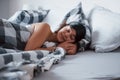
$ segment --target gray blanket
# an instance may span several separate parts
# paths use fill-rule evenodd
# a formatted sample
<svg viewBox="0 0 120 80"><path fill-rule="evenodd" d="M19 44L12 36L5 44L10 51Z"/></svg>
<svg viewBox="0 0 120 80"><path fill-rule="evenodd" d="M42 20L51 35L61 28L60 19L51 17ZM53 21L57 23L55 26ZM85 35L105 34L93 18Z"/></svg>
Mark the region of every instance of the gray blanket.
<svg viewBox="0 0 120 80"><path fill-rule="evenodd" d="M61 48L60 47L56 49L56 51L51 53L51 52L44 50L36 50L28 51L24 51L24 48L28 39L31 34L27 29L26 27L22 26L9 22L6 20L0 19L0 74L2 74L2 76L0 76L0 80L2 79L3 80L10 80L10 77L9 79L7 74L7 77L5 74L9 73L11 70L12 67L12 71L19 72L20 70L28 72L31 77L31 73L33 78L34 73L34 70L38 72L38 71L40 72L44 72L45 70L49 70L52 65L56 63L60 63L58 62L62 60L61 59L65 56L65 51ZM31 68L28 66L33 64L35 66L33 67L32 65L32 69L33 71L31 72L25 68L23 69L24 68L20 69L25 65L27 65L28 68ZM20 77L20 75L16 76L19 77ZM20 80L22 79L17 79ZM16 69L17 67L17 71ZM23 78L22 80L24 80Z"/></svg>

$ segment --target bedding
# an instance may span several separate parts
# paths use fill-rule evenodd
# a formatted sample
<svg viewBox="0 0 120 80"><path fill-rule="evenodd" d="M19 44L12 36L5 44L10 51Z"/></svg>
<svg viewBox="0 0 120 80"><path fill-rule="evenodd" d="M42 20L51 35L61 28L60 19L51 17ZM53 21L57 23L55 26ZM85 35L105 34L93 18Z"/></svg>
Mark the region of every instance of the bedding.
<svg viewBox="0 0 120 80"><path fill-rule="evenodd" d="M83 51L85 52L80 52L75 55L67 55L64 60L65 61L63 61L59 64L52 67L48 72L42 73L38 75L33 79L36 80L41 80L39 79L44 80L120 80L120 68L119 70L120 66L120 48L112 52L106 53L95 53L95 52L91 50Z"/></svg>
<svg viewBox="0 0 120 80"><path fill-rule="evenodd" d="M92 50L88 51L80 52L75 55L66 55L64 61L63 61L59 64L53 66L52 65L53 62L49 62L55 59L52 54L51 58L50 55L45 55L47 57L42 57L41 56L40 62L44 62L43 60L47 59L45 58L48 57L50 58L46 60L48 61L44 66L47 65L49 66L44 67L42 67L43 72L45 70L43 69L49 70L49 71L42 73L38 74L33 80L119 80L120 78L120 69L119 71L120 65L120 48L116 53L116 50L108 53L96 53ZM43 20L46 22L50 24L52 29L58 27L58 25L63 18L64 13L67 13L70 8L72 8L81 1L85 2L85 5L87 6L82 5L83 10L87 19L88 19L92 8L90 7L95 5L93 4L90 6L91 1L92 2L101 5L106 8L108 8L119 13L120 13L120 4L119 6L120 1L118 0L50 0L52 1L46 0L35 0L37 1L32 0L30 1L25 1L24 5L25 4L31 4L34 6L40 6L45 7L51 10L47 17ZM27 62L24 59L20 58L20 60L19 60L18 56L23 55L18 53L27 53L23 51L22 52L18 50L16 53L14 49L4 50L4 48L3 47L0 51L4 51L2 52L6 51L5 54L0 54L0 58L2 62L4 62L3 55L13 54L13 56L15 56L13 60L17 60L18 62L21 60L23 60L23 62L21 63ZM31 57L26 59L28 59L32 58L32 60L35 59L36 61L36 55L40 52L40 55L44 54L48 54L46 53L41 53L42 51L38 51L38 53L36 54L31 54L36 52L33 51L32 52L28 52L28 54L33 55L28 57ZM0 63L0 66L3 66L4 64L5 63ZM58 55L57 58L60 57L60 55ZM52 68L49 67L50 64L52 67ZM0 74L0 76L3 80L3 78ZM25 80L30 80L28 79L22 79ZM89 11L87 10L90 8L91 8ZM86 10L83 9L87 8L86 9ZM38 71L39 73L39 68ZM55 54L54 56L56 56ZM29 69L31 69L30 67ZM50 70L48 69L50 68ZM0 72L1 74L1 70ZM19 74L18 72L17 74ZM22 77L24 77L23 75ZM14 79L16 79L15 77ZM18 79L20 79L19 77ZM31 63L31 60L30 61Z"/></svg>
<svg viewBox="0 0 120 80"><path fill-rule="evenodd" d="M3 54L0 54L0 74L3 74L1 75L0 75L0 79L7 78L4 80L8 80L8 78L10 78L14 77L17 79L19 79L20 75L18 75L15 77L15 75L11 75L13 74L10 72L14 72L15 74L20 71L26 71L28 74L29 76L27 77L31 79L28 79L31 80L34 76L35 78L34 74L35 75L38 73L43 72L49 70L52 66L53 64L57 64L63 59L65 55L65 50L64 52L63 48L58 47L55 51L56 52L52 52L52 53L48 51L44 50L40 50L24 51L19 51L19 52L15 50L12 49L12 53L10 49L6 49L4 48L0 49L4 51L8 53ZM9 76L5 74L10 74ZM21 80L25 80L27 79L23 79Z"/></svg>
<svg viewBox="0 0 120 80"><path fill-rule="evenodd" d="M102 7L99 6L97 7L92 10L90 18L89 17L90 21L89 19L92 29L92 38L91 47L93 50L94 48L96 52L108 52L114 50L120 46L120 22L119 23L120 18L120 14L113 12L108 9L106 9Z"/></svg>
<svg viewBox="0 0 120 80"><path fill-rule="evenodd" d="M69 24L71 22L77 22L84 23L84 20L83 19L85 18L82 8L82 3L79 3L78 5L68 12L67 13L65 17L64 16L64 20L66 20L66 24Z"/></svg>
<svg viewBox="0 0 120 80"><path fill-rule="evenodd" d="M27 61L31 62L29 64L34 64L35 67L32 67L33 71L28 74L33 78L30 74L34 75L34 68L37 71L41 72L47 70L49 70L52 65L56 63L59 63L65 55L65 53L64 49L59 47L57 48L56 48L55 52L50 52L46 50L36 50L28 51L24 51L24 49L26 42L29 37L31 33L29 31L25 26L20 26L22 25L15 24L4 19L0 19L0 74L4 74L5 72L5 74L10 72L9 69L13 68L13 72L17 72L18 71L18 73L21 69L21 65L22 66L24 65L20 63L23 63ZM13 76L0 75L0 80L4 78L3 77L7 78L10 77L10 78ZM30 72L27 69L29 69L29 65L28 64L28 68L26 69L22 69L23 71L27 71ZM20 76L19 74L16 78ZM11 65L8 64L13 64ZM17 71L16 70L17 67ZM14 65L15 64L17 65Z"/></svg>
<svg viewBox="0 0 120 80"><path fill-rule="evenodd" d="M5 46L5 48L14 49L24 50L26 43L29 38L29 37L31 34L26 27L16 24L10 22L4 19L0 19L0 46L4 48Z"/></svg>
<svg viewBox="0 0 120 80"><path fill-rule="evenodd" d="M41 22L42 22L49 12L51 10L46 10L41 8L37 10L31 10L33 9L29 10L22 10L18 11L14 14L12 15L14 16L12 16L7 20L13 23L19 24L23 26L34 23Z"/></svg>
<svg viewBox="0 0 120 80"><path fill-rule="evenodd" d="M42 73L35 78L34 80L69 80L119 80L120 78L120 47L118 51L112 51L108 53L102 52L104 53L97 53L93 50L83 51L85 52L79 52L78 54L74 55L67 55L65 59L59 64L52 67L48 72L44 73ZM62 18L61 15L63 16L62 12L63 13L66 12L71 9L68 8L70 8L77 4L81 1L85 2L84 3L83 5L82 3L82 7L86 17L88 19L90 14L89 14L93 8L97 5L104 7L111 10L111 11L115 11L119 13L120 13L120 4L119 6L120 1L118 0L51 0L51 4L49 1L50 0L45 0L40 2L42 2L42 7L47 7L54 11L54 16L53 14L49 14L49 18L47 15L47 20L49 20L45 22L49 22L52 25L58 25L58 23L61 19ZM95 4L90 4L91 2ZM50 3L48 4L46 6L46 3ZM54 4L54 5L52 4L53 2ZM120 23L120 20L118 20L119 21ZM35 3L34 5L36 5ZM85 7L84 5L85 3ZM84 10L85 9L87 10Z"/></svg>

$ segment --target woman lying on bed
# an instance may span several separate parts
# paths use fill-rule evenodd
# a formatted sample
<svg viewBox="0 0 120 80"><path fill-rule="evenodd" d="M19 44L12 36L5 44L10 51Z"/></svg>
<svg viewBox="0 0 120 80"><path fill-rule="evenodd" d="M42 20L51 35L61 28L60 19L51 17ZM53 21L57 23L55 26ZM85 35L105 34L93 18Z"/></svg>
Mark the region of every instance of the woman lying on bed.
<svg viewBox="0 0 120 80"><path fill-rule="evenodd" d="M80 24L77 22L72 22L70 23L65 25L59 28L58 30L53 33L50 28L50 26L46 23L37 23L33 24L27 28L32 32L32 34L27 42L25 49L26 50L45 50L54 51L56 47L60 47L64 48L68 55L69 54L75 54L77 52L78 48L77 42L81 40L85 35L85 27ZM50 47L42 47L43 45L46 41L53 42L57 43L57 45Z"/></svg>

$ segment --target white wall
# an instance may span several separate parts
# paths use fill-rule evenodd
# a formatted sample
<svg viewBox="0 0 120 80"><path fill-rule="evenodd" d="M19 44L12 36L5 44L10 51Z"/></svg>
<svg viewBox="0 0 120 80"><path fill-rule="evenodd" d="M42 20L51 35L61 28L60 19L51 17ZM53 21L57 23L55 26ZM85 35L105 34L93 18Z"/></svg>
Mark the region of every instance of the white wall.
<svg viewBox="0 0 120 80"><path fill-rule="evenodd" d="M25 0L9 0L9 17L13 15L14 13L22 8L24 2L23 1Z"/></svg>
<svg viewBox="0 0 120 80"><path fill-rule="evenodd" d="M0 0L0 18L8 18L9 16L9 0Z"/></svg>
<svg viewBox="0 0 120 80"><path fill-rule="evenodd" d="M84 4L89 5L89 3L93 3L97 4L102 5L105 7L109 8L114 11L116 12L120 12L120 5L119 7L120 0L0 0L0 18L8 18L13 15L16 11L22 9L22 7L24 4L28 4L35 7L43 5L41 6L44 6L46 8L52 7L53 9L57 7L59 9L63 9L63 10L65 9L64 6L67 6L66 8L70 8L68 6L75 6L71 4L79 3L78 2L80 1L87 2ZM89 8L89 6L86 6L86 8Z"/></svg>
<svg viewBox="0 0 120 80"><path fill-rule="evenodd" d="M8 19L12 14L13 16L13 12L14 13L18 10L22 8L23 2L25 0L0 0L0 18L3 18Z"/></svg>

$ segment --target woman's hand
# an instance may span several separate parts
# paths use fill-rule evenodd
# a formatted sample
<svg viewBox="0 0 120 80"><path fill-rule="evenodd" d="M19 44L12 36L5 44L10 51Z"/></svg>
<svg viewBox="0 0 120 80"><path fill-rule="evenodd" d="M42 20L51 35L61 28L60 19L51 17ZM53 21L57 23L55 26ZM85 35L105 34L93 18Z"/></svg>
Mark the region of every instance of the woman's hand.
<svg viewBox="0 0 120 80"><path fill-rule="evenodd" d="M73 43L69 42L63 42L59 44L58 47L61 47L65 49L68 55L72 55L76 54L77 50L77 45Z"/></svg>

